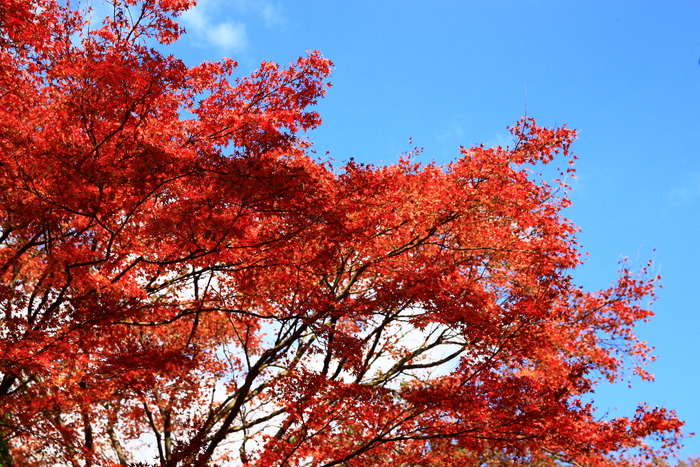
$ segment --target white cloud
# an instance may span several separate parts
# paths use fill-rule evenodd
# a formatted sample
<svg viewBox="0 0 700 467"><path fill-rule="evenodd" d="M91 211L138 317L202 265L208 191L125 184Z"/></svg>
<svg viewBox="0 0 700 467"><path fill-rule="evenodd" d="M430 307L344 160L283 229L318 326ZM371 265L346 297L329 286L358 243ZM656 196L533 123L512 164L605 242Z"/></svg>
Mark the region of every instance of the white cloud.
<svg viewBox="0 0 700 467"><path fill-rule="evenodd" d="M248 40L245 24L232 21L216 21L216 19L221 17L217 7L222 5L220 2L205 0L200 0L196 7L189 10L182 15L181 20L189 34L196 40L204 40L209 45L213 45L228 52L243 52L247 48Z"/></svg>
<svg viewBox="0 0 700 467"><path fill-rule="evenodd" d="M225 23L220 23L207 30L206 35L210 42L224 49L229 50L241 51L245 49L248 43L245 25L240 23L227 22Z"/></svg>
<svg viewBox="0 0 700 467"><path fill-rule="evenodd" d="M268 27L280 26L286 22L286 19L283 15L281 6L279 4L275 4L264 2L259 4L259 6L261 9L261 14L265 22Z"/></svg>
<svg viewBox="0 0 700 467"><path fill-rule="evenodd" d="M208 20L205 15L205 8L202 4L203 2L198 2L197 6L190 9L183 13L181 17L181 21L185 24L186 27L189 27L195 30L203 30L207 25Z"/></svg>
<svg viewBox="0 0 700 467"><path fill-rule="evenodd" d="M487 140L484 144L485 147L488 148L499 146L504 148L508 146L513 147L515 143L512 135L510 134L498 133L491 138Z"/></svg>
<svg viewBox="0 0 700 467"><path fill-rule="evenodd" d="M700 197L700 173L692 173L686 176L686 180L677 183L675 187L666 192L666 198L673 204L682 204L694 202Z"/></svg>
<svg viewBox="0 0 700 467"><path fill-rule="evenodd" d="M233 7L241 13L251 13L258 15L264 20L267 27L274 27L279 26L287 22L287 19L284 17L282 5L279 1L261 0L226 0L226 5L229 7Z"/></svg>
<svg viewBox="0 0 700 467"><path fill-rule="evenodd" d="M246 26L243 22L231 20L231 16L237 19L256 17L261 19L267 28L275 28L286 24L287 20L283 13L283 6L278 1L264 0L198 0L197 5L184 13L181 17L181 23L187 31L189 36L199 47L216 47L227 53L235 53L240 54L246 51L250 42Z"/></svg>
<svg viewBox="0 0 700 467"><path fill-rule="evenodd" d="M460 145L464 144L464 141L466 133L462 125L458 123L453 123L448 126L446 130L439 134L437 138L441 143L445 143L454 144L455 148Z"/></svg>

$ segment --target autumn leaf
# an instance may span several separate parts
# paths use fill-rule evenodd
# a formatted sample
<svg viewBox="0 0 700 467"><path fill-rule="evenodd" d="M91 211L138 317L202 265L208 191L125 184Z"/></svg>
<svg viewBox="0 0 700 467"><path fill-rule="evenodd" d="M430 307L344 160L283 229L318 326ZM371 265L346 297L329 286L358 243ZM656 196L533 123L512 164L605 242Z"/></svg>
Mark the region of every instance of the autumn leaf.
<svg viewBox="0 0 700 467"><path fill-rule="evenodd" d="M286 66L265 62L249 76L235 76L237 63L227 59L191 67L152 48L149 41L173 42L182 32L176 17L195 3L183 0L112 0L112 14L100 25L86 26L87 12L53 0L7 0L0 7L0 460L23 466L137 465L146 459L160 467L220 465L404 466L535 465L640 465L638 455L661 460L678 447L682 424L671 410L642 406L627 418L600 419L587 401L598 381L626 378L630 371L649 379L650 348L633 334L636 322L648 320L658 278L622 263L618 280L608 289L589 293L573 283L570 272L582 262L576 226L564 217L566 185L532 178L529 167L564 158L561 180L572 171L574 129L542 127L526 117L511 127L516 143L510 148L455 148L456 159L445 166L416 164L408 155L394 165L374 166L350 162L336 170L313 154L301 133L322 123L313 107L324 95L333 63L314 51Z"/></svg>

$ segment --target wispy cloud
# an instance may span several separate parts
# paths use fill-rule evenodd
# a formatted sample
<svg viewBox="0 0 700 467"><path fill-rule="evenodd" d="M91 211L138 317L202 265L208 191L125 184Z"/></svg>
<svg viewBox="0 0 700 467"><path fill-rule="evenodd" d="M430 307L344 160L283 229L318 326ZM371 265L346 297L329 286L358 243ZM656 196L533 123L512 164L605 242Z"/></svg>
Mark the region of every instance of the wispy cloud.
<svg viewBox="0 0 700 467"><path fill-rule="evenodd" d="M280 26L286 23L286 18L283 14L282 9L280 5L267 2L259 2L257 4L261 14L266 24L266 26L271 27Z"/></svg>
<svg viewBox="0 0 700 467"><path fill-rule="evenodd" d="M696 201L700 199L700 173L691 173L685 180L666 192L666 198L673 204L684 204Z"/></svg>
<svg viewBox="0 0 700 467"><path fill-rule="evenodd" d="M246 48L248 41L245 26L244 24L238 23L227 22L225 23L220 23L207 30L207 37L210 42L226 50L232 50L241 51Z"/></svg>
<svg viewBox="0 0 700 467"><path fill-rule="evenodd" d="M250 44L246 23L230 20L228 16L232 14L239 18L247 16L256 16L263 21L265 27L270 28L280 27L287 22L280 3L268 0L198 0L197 6L184 13L181 18L183 25L197 45L204 47L214 46L228 53L244 53Z"/></svg>
<svg viewBox="0 0 700 467"><path fill-rule="evenodd" d="M512 135L503 133L498 133L483 143L485 147L489 148L498 146L505 147L510 146L510 147L514 146L514 141Z"/></svg>
<svg viewBox="0 0 700 467"><path fill-rule="evenodd" d="M284 16L282 4L277 0L216 0L221 3L225 2L226 6L230 8L235 8L239 13L253 14L262 18L267 27L277 27L286 23L288 19Z"/></svg>
<svg viewBox="0 0 700 467"><path fill-rule="evenodd" d="M441 133L436 137L441 143L445 143L454 144L456 148L458 146L464 144L464 141L466 133L463 127L460 123L452 123Z"/></svg>
<svg viewBox="0 0 700 467"><path fill-rule="evenodd" d="M206 0L200 0L196 6L183 14L181 18L183 24L187 30L195 40L204 41L208 44L199 44L204 46L209 45L213 45L227 52L241 53L245 51L248 45L248 38L245 24L239 22L229 21L216 21L221 17L219 13L221 2Z"/></svg>

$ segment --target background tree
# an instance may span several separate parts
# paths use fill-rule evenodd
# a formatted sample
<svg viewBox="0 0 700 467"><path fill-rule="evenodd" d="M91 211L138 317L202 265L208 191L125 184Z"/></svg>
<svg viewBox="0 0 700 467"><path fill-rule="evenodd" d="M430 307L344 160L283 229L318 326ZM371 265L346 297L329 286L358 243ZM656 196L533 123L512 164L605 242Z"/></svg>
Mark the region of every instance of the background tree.
<svg viewBox="0 0 700 467"><path fill-rule="evenodd" d="M567 128L542 128L525 118L512 128L515 144L508 148L462 148L459 158L445 167L414 164L408 155L397 164L377 168L352 162L338 169L312 155L298 132L316 127L321 118L309 108L323 95L332 64L315 51L284 68L265 62L250 77L231 78L236 63L228 59L190 67L147 46L149 40L171 43L182 32L173 18L192 4L185 0L112 0L112 11L99 28L86 23L86 13L52 0L5 0L0 7L0 372L1 434L8 444L8 462L20 465L126 465L142 460L159 466L250 465L464 465L487 462L498 452L515 462L609 465L634 461L634 452L660 456L677 444L681 423L671 411L641 405L633 417L599 420L585 399L598 379L619 380L627 363L644 379L649 348L632 333L636 321L648 319L655 278L622 267L617 283L605 291L589 293L574 285L568 273L580 263L574 227L560 212L568 203L563 182L548 183L532 175L530 168L560 155L573 161L569 148L575 134ZM658 450L643 443L648 436L662 441Z"/></svg>

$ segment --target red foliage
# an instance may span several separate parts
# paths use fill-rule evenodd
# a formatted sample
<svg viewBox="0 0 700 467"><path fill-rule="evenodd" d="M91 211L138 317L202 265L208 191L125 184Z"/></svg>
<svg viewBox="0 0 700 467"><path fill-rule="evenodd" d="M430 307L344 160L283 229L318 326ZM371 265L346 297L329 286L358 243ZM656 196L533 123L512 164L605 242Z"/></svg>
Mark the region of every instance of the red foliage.
<svg viewBox="0 0 700 467"><path fill-rule="evenodd" d="M581 402L600 378L620 379L629 360L641 376L650 350L634 336L634 323L652 316L647 307L656 279L622 270L618 282L608 290L590 294L573 284L568 273L581 262L573 225L560 214L568 202L560 187L533 179L528 168L568 154L575 132L565 128L546 129L525 118L512 129L517 143L511 148L462 148L460 157L446 167L414 164L408 157L394 165L376 167L350 162L337 172L312 157L297 132L318 126L321 118L308 107L323 95L332 63L315 51L285 68L266 62L251 77L232 79L235 62L224 60L191 68L146 46L146 37L171 43L181 32L174 18L193 2L184 0L114 0L114 14L87 34L82 13L53 0L4 0L0 6L0 272L0 434L18 466L126 464L141 459L168 467L213 465L471 465L504 456L514 462L571 462L592 466L617 465L628 452L661 455L679 441L681 423L672 412L642 405L633 417L599 421L591 404ZM655 450L643 444L648 437L661 438L665 447Z"/></svg>

